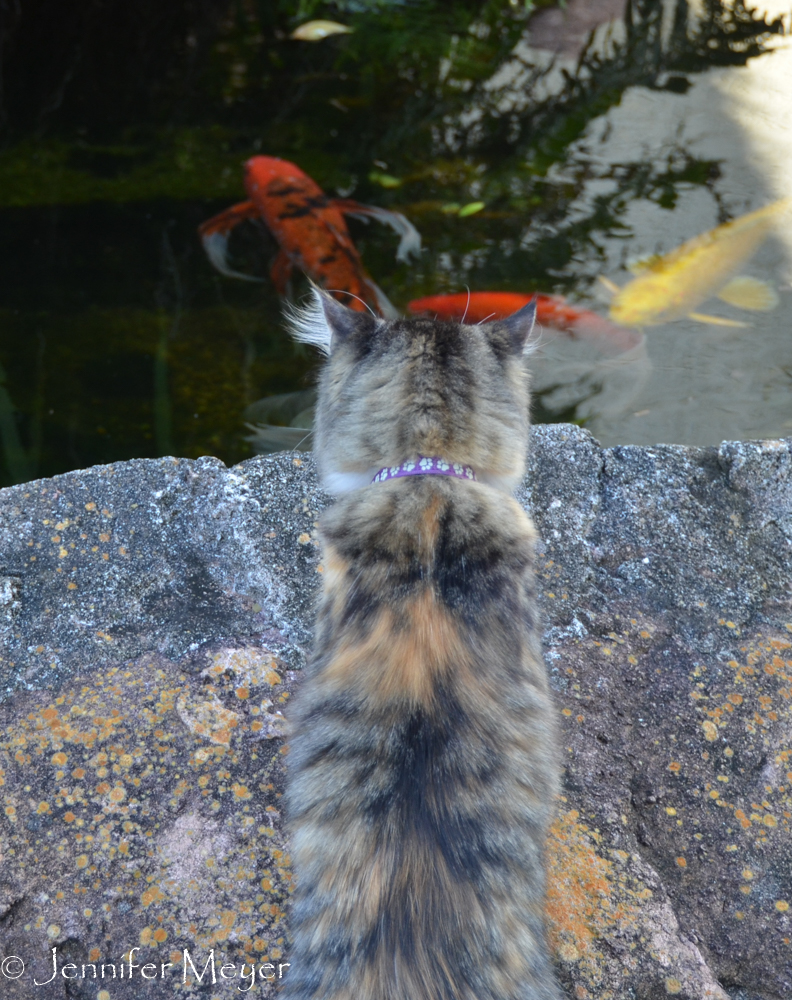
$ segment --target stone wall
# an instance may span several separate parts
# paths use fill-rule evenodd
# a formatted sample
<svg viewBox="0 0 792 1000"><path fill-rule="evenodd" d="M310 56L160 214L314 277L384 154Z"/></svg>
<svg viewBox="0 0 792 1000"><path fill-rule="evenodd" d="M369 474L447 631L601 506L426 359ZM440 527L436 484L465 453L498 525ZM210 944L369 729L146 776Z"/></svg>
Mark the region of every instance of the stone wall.
<svg viewBox="0 0 792 1000"><path fill-rule="evenodd" d="M236 996L256 972L254 995L268 996L289 959L286 911L291 874L281 815L283 707L300 675L310 637L311 602L322 569L315 541L316 519L330 499L318 489L311 457L282 454L227 469L218 459L135 461L85 470L0 491L0 792L0 993L10 999ZM602 449L585 430L557 424L534 429L530 471L518 496L536 520L547 660L563 725L564 789L550 841L549 933L569 997L782 1000L792 985L792 440L736 443L705 449L668 446ZM182 986L185 947L195 968Z"/></svg>

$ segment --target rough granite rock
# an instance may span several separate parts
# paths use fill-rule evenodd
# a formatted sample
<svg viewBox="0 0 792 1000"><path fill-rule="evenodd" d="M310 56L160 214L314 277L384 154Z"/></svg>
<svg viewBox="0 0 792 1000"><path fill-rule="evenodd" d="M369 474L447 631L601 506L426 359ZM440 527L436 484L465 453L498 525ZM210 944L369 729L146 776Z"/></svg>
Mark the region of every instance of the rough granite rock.
<svg viewBox="0 0 792 1000"><path fill-rule="evenodd" d="M281 454L228 469L215 459L139 461L81 471L0 491L0 783L0 994L9 1000L270 995L290 956L286 908L291 874L280 809L284 739L281 709L298 680L310 635L312 595L322 569L315 540L316 518L329 499L317 487L311 457ZM783 1000L792 988L792 440L724 444L719 448L601 448L585 430L557 424L534 429L529 473L519 495L539 528L538 567L546 625L546 656L562 722L566 780L550 842L550 933L562 983L576 1000L652 1000L670 995L691 1000Z"/></svg>

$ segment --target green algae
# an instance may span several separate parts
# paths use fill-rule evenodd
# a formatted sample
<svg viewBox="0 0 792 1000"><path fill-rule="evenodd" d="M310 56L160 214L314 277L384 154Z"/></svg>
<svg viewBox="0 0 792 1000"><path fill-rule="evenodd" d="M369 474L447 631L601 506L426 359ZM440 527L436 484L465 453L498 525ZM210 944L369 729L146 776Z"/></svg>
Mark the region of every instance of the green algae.
<svg viewBox="0 0 792 1000"><path fill-rule="evenodd" d="M237 150L232 150L227 129L210 126L157 134L147 144L70 142L57 138L28 139L0 152L0 208L45 205L72 205L98 201L125 203L163 198L183 199L240 199L243 195L241 180L242 158Z"/></svg>

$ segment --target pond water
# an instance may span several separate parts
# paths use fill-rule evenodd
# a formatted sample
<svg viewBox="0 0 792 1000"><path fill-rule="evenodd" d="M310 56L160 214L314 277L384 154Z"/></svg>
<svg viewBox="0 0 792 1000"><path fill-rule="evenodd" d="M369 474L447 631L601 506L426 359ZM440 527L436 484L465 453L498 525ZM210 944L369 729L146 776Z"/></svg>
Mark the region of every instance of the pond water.
<svg viewBox="0 0 792 1000"><path fill-rule="evenodd" d="M304 425L317 358L282 332L282 303L268 274L279 245L263 225L247 222L234 229L229 246L234 268L265 280L246 282L220 275L202 252L198 224L244 198L243 162L257 154L293 161L328 194L402 212L423 235L418 259L396 261L397 238L388 228L349 218L349 230L367 269L398 309L423 296L464 291L543 292L608 318L613 290L635 279L628 267L792 193L792 54L783 5L751 10L738 0L569 0L565 7L500 0L208 0L204 4L60 5L33 0L10 8L0 30L2 61L0 177L0 485L133 457L217 455L228 464L252 455L250 421ZM712 297L694 310L744 327L682 318L636 328L630 347L567 336L546 324L533 359L536 422L576 420L607 444L670 442L693 444L792 434L792 215L779 211L778 220L738 271L766 283L771 309L748 312ZM291 39L295 27L321 18L354 30L311 41ZM266 398L300 392L292 407L274 409ZM259 447L277 447L278 435L258 434ZM307 285L297 276L290 292L299 300Z"/></svg>

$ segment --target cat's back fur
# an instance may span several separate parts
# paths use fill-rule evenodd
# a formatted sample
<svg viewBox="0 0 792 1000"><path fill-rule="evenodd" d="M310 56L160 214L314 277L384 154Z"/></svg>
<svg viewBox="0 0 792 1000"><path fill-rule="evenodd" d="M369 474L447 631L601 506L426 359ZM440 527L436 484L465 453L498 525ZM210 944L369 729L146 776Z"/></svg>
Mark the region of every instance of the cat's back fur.
<svg viewBox="0 0 792 1000"><path fill-rule="evenodd" d="M321 516L324 576L313 657L292 714L287 801L297 882L292 911L293 945L285 997L302 1000L558 1000L544 938L544 841L559 773L552 708L538 642L531 522L508 492L522 476L528 429L528 391L522 351L533 317L476 327L417 320L387 322L353 313L317 292L317 303L298 320L297 335L331 351L320 382L316 437L320 472L330 488L352 488ZM376 471L421 454L473 466L480 481L421 475L368 485Z"/></svg>

